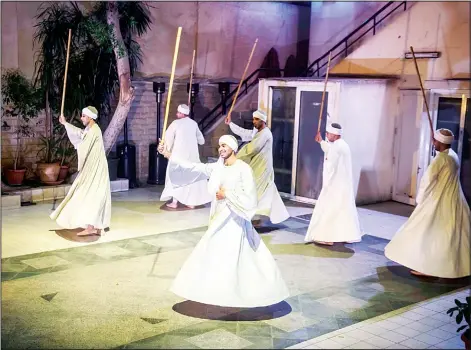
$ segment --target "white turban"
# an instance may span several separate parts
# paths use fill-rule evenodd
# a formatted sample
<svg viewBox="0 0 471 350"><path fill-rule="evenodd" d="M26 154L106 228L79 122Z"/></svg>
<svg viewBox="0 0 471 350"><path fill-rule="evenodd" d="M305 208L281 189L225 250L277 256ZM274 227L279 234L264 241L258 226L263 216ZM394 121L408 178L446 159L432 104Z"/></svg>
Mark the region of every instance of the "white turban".
<svg viewBox="0 0 471 350"><path fill-rule="evenodd" d="M267 122L267 116L263 111L259 110L256 110L258 111L253 112L253 117L257 118L265 122Z"/></svg>
<svg viewBox="0 0 471 350"><path fill-rule="evenodd" d="M442 128L435 131L434 135L434 139L444 144L451 145L454 140L454 136L452 132L450 130ZM450 133L451 134L450 136L446 135L443 134L442 131L446 131Z"/></svg>
<svg viewBox="0 0 471 350"><path fill-rule="evenodd" d="M189 115L190 111L189 107L187 105L183 104L182 104L178 106L177 111L185 115Z"/></svg>
<svg viewBox="0 0 471 350"><path fill-rule="evenodd" d="M96 108L92 107L93 106L89 106L87 107L82 109L82 114L87 116L95 120L98 116L98 112L97 112Z"/></svg>
<svg viewBox="0 0 471 350"><path fill-rule="evenodd" d="M331 123L328 123L326 127L326 131L332 134L337 135L342 135L342 129L340 128L333 127Z"/></svg>
<svg viewBox="0 0 471 350"><path fill-rule="evenodd" d="M238 144L237 140L234 136L230 135L224 135L220 137L219 141L219 145L224 144L231 148L234 152L237 152L238 148Z"/></svg>

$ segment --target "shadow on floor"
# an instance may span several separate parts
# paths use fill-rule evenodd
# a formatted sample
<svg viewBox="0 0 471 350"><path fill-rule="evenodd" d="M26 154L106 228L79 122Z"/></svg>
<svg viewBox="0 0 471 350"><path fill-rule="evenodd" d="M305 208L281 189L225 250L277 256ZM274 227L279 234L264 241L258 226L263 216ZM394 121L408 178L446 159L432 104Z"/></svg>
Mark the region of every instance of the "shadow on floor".
<svg viewBox="0 0 471 350"><path fill-rule="evenodd" d="M409 283L413 282L428 283L437 285L446 286L457 288L461 288L470 285L471 279L470 277L466 277L453 279L449 278L443 278L428 276L417 276L410 273L411 269L403 266L397 265L388 265L387 270L393 275L410 281Z"/></svg>
<svg viewBox="0 0 471 350"><path fill-rule="evenodd" d="M174 311L183 315L195 318L212 320L231 321L258 321L274 319L282 317L288 314L293 310L287 302L283 301L274 305L264 307L248 308L239 308L215 306L194 302L189 300L175 304L172 308Z"/></svg>
<svg viewBox="0 0 471 350"><path fill-rule="evenodd" d="M406 217L410 217L415 207L410 205L405 204L392 201L383 202L359 206L357 207L360 208L380 212L390 214Z"/></svg>
<svg viewBox="0 0 471 350"><path fill-rule="evenodd" d="M52 230L60 237L69 241L84 243L87 243L94 242L100 239L101 236L97 235L83 236L77 236L77 233L81 232L84 229L80 228L77 228L79 229L62 229Z"/></svg>

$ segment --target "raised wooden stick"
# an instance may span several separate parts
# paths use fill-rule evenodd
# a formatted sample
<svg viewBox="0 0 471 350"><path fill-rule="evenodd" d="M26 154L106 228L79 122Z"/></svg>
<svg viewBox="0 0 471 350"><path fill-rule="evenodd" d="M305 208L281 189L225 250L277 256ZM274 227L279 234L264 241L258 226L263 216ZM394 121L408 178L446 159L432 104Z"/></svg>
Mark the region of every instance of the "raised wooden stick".
<svg viewBox="0 0 471 350"><path fill-rule="evenodd" d="M413 58L414 63L419 80L420 86L422 93L427 112L431 134L432 140L433 138L434 132L433 125L430 113L429 108L426 97L422 81L418 66L416 60L415 54L412 45L410 48Z"/></svg>
<svg viewBox="0 0 471 350"><path fill-rule="evenodd" d="M68 69L69 55L70 51L71 35L71 29L69 29L68 41L66 57L66 61L64 78L63 89L61 107L61 115L63 115L64 109L65 98L66 88L67 75Z"/></svg>
<svg viewBox="0 0 471 350"><path fill-rule="evenodd" d="M167 125L170 105L171 98L174 78L175 71L178 54L182 27L178 27L178 29L175 47L174 55L173 59L171 75L170 80L168 92L167 102L166 105L165 116L162 134L161 144L163 144L165 137L165 133Z"/></svg>
<svg viewBox="0 0 471 350"><path fill-rule="evenodd" d="M191 67L190 78L189 92L188 99L188 106L190 106L191 100L192 87L193 73L194 68L195 56L196 50L193 50L192 65Z"/></svg>
<svg viewBox="0 0 471 350"><path fill-rule="evenodd" d="M320 131L321 124L323 111L324 102L326 90L328 79L330 66L331 58L331 51L329 54L327 69L324 85L324 88L322 96L321 105L319 114L318 127L317 133L321 132Z"/></svg>
<svg viewBox="0 0 471 350"><path fill-rule="evenodd" d="M227 116L227 117L230 121L230 118L231 114L236 102L241 86L244 80L249 66L253 55L257 44L258 43L258 39L257 37L254 44L250 55L244 71L243 74L242 78L239 83L238 88L234 97L231 107Z"/></svg>

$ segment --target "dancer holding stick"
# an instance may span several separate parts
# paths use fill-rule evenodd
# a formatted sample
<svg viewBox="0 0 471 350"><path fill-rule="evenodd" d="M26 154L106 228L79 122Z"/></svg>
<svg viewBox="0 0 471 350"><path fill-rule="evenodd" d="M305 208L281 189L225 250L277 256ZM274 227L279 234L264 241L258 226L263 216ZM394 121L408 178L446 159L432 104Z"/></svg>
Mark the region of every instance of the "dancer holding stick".
<svg viewBox="0 0 471 350"><path fill-rule="evenodd" d="M109 227L111 215L111 193L108 169L108 164L103 143L101 130L95 121L98 116L98 111L92 106L87 107L82 110L81 120L86 129L78 128L68 123L63 115L65 99L65 93L71 36L71 32L69 29L69 39L67 49L66 68L64 78L64 84L62 97L61 112L59 122L64 125L68 136L78 153L78 174L65 198L49 217L54 220L62 227L69 229L82 228L84 229L76 235L80 236L93 235L100 235L102 229Z"/></svg>
<svg viewBox="0 0 471 350"><path fill-rule="evenodd" d="M471 275L470 246L471 213L462 190L460 180L460 159L451 146L455 140L455 136L451 130L442 128L434 131L433 125L414 51L411 45L411 50L422 93L427 111L433 144L436 154L422 177L416 199L417 205L413 213L385 248L385 256L389 259L410 269L411 274L419 276L430 276L444 278L456 278L465 277Z"/></svg>
<svg viewBox="0 0 471 350"><path fill-rule="evenodd" d="M198 127L197 123L189 117L190 109L188 105L182 104L178 106L176 115L177 119L172 122L167 129L166 127L167 123L175 71L178 56L181 31L181 27L179 27L177 35L169 88L163 132L163 136L160 142L161 146L165 144L166 150L174 156L189 162L200 163L199 152L198 145L203 145L205 141L204 137ZM166 170L166 174L165 187L160 198L161 201L173 201L166 203L167 208L173 209L177 209L179 202L192 210L197 206L212 202L207 187L207 181L203 180L192 183L190 180L183 179L183 182L189 184L185 186L175 187L172 183L171 178L178 176L171 173L179 171L174 169L169 165ZM193 51L192 67L190 78L190 87L188 99L190 102L193 70L193 65L195 57L195 51Z"/></svg>
<svg viewBox="0 0 471 350"><path fill-rule="evenodd" d="M289 214L279 194L276 186L274 182L273 155L273 136L270 129L266 126L267 120L267 116L264 111L258 110L253 113L253 122L254 128L250 130L240 127L231 121L231 114L235 105L240 89L253 56L258 40L257 38L253 47L230 109L225 121L229 125L232 132L240 137L243 142L249 142L240 149L237 153L237 158L249 164L254 173L256 184L258 205L256 214L259 216L265 216L269 217L271 222L277 224L289 218ZM259 225L262 220L258 219L253 223Z"/></svg>
<svg viewBox="0 0 471 350"><path fill-rule="evenodd" d="M305 242L313 242L324 245L332 245L336 242L351 243L360 241L362 236L355 201L352 172L351 153L348 145L341 137L343 128L337 123L327 123L326 130L326 142L322 138L320 132L325 95L330 67L331 57L331 52L329 56L319 117L317 134L315 139L320 145L325 155L323 169L323 182L321 191L317 200L305 238Z"/></svg>

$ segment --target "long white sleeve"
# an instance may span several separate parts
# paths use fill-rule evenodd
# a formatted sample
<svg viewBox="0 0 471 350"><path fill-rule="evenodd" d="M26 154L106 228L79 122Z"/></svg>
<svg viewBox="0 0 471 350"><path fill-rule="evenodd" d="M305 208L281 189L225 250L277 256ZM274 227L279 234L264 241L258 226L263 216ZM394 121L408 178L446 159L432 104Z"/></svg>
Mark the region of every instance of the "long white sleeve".
<svg viewBox="0 0 471 350"><path fill-rule="evenodd" d="M243 128L239 126L232 122L228 125L233 133L241 137L242 141L245 142L251 141L254 137L258 130L255 128L251 130Z"/></svg>
<svg viewBox="0 0 471 350"><path fill-rule="evenodd" d="M66 122L64 125L66 129L67 134L70 141L73 145L76 150L80 144L82 142L85 135L85 131L71 124Z"/></svg>

